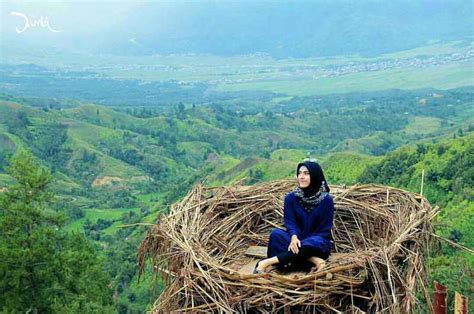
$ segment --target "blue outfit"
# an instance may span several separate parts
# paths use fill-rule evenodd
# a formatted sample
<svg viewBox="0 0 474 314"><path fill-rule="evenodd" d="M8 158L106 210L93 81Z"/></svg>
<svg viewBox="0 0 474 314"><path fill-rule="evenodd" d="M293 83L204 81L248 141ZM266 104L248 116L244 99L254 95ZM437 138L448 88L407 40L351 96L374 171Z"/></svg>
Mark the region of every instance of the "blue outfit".
<svg viewBox="0 0 474 314"><path fill-rule="evenodd" d="M284 203L284 224L287 230L279 229L273 229L270 236L267 254L269 258L287 252L290 244L292 235L296 235L301 243L301 249L307 249L314 253L311 256L319 255L319 257L328 258L331 248L331 229L333 225L334 210L334 206L332 198L328 192L320 203L314 206L309 212L303 208L299 199L294 192L290 192L285 196Z"/></svg>

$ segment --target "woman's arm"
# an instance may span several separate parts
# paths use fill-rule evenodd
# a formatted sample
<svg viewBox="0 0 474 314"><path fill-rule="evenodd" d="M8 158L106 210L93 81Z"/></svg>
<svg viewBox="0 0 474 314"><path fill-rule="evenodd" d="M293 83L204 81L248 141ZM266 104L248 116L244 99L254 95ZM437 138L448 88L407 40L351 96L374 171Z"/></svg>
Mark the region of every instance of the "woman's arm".
<svg viewBox="0 0 474 314"><path fill-rule="evenodd" d="M296 218L294 205L295 199L290 195L292 194L288 194L285 196L284 203L284 224L291 236L296 235L299 239L301 235L301 233L300 229L296 221Z"/></svg>

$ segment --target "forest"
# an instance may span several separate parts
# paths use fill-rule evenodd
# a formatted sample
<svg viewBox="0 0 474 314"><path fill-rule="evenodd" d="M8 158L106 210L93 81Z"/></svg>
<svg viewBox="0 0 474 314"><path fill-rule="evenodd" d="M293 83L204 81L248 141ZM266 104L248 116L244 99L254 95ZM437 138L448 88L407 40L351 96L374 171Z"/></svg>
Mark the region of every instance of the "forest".
<svg viewBox="0 0 474 314"><path fill-rule="evenodd" d="M0 223L3 236L0 245L2 279L0 308L9 311L33 309L44 312L66 309L71 312L142 312L150 307L162 288L160 281L150 272L138 283L135 255L147 227L139 224L154 223L159 213L166 213L170 205L181 198L197 183L213 186L227 185L243 179L246 184L292 177L296 163L309 156L321 162L331 184L377 183L420 192L421 170L426 173L425 194L431 203L443 209L435 227L438 234L464 246L473 248L474 235L468 226L474 224L473 189L473 87L447 89L395 90L298 97L283 100L271 107L257 98L239 103L191 103L180 101L164 111L158 107L141 107L104 106L77 101L64 103L48 98L2 94L0 104ZM473 299L471 283L474 267L472 255L443 244L429 253L430 277L448 285L451 291L457 290ZM13 287L14 281L22 284Z"/></svg>

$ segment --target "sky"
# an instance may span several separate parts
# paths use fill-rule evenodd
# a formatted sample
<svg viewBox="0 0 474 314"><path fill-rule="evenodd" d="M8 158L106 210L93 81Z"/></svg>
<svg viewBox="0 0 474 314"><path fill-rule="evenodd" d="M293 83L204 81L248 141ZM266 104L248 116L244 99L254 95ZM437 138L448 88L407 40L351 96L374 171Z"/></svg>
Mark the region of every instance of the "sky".
<svg viewBox="0 0 474 314"><path fill-rule="evenodd" d="M236 55L260 52L282 57L294 56L298 57L349 54L375 54L411 48L438 40L472 40L474 34L473 1L395 0L349 1L336 0L262 1L208 1L114 1L110 0L92 1L39 1L1 0L0 4L1 16L1 29L0 50L2 54L38 51L50 51L123 54L166 54L205 53L221 55Z"/></svg>
<svg viewBox="0 0 474 314"><path fill-rule="evenodd" d="M2 38L9 42L22 42L28 45L36 43L41 44L53 44L64 43L65 45L80 46L80 42L85 42L102 31L114 28L119 31L122 26L118 27L129 12L135 11L139 9L141 3L129 1L52 1L4 1L0 2L2 17ZM26 19L22 16L26 16L29 24L40 23L43 17L43 25L29 27L25 29ZM58 30L61 32L53 32L49 29ZM46 18L50 27L45 24ZM20 13L15 15L13 12ZM16 30L20 29L21 33Z"/></svg>

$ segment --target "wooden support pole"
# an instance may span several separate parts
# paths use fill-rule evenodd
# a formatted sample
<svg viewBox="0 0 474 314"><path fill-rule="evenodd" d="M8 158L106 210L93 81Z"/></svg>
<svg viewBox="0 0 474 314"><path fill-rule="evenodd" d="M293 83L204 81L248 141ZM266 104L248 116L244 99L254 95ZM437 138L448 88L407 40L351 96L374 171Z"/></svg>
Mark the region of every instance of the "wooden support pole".
<svg viewBox="0 0 474 314"><path fill-rule="evenodd" d="M423 198L424 182L424 174L425 172L423 168L422 170L421 178L421 182L420 195L422 196L421 201L421 206L423 207L424 200Z"/></svg>
<svg viewBox="0 0 474 314"><path fill-rule="evenodd" d="M455 292L455 306L454 313L457 314L467 314L468 312L468 298L458 292Z"/></svg>
<svg viewBox="0 0 474 314"><path fill-rule="evenodd" d="M434 314L446 314L447 312L446 304L447 294L447 288L436 281L435 280L434 285L435 302L434 307Z"/></svg>

